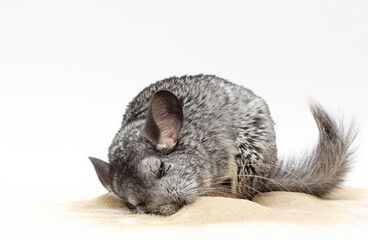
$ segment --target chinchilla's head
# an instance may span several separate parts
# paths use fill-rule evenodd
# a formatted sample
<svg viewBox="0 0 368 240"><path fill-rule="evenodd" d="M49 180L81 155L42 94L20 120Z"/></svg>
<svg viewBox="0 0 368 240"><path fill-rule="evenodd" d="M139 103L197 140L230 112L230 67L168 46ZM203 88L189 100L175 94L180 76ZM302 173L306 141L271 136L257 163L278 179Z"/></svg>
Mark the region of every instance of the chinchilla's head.
<svg viewBox="0 0 368 240"><path fill-rule="evenodd" d="M198 157L184 149L180 149L177 143L180 139L180 134L184 119L182 108L179 101L175 95L167 91L159 91L151 98L144 123L136 121L124 126L116 136L109 150L110 164L95 158L90 158L101 182L106 189L120 198L130 210L140 213L151 213L163 215L171 215L180 209L184 204L192 202L198 197L201 178L199 174L201 170Z"/></svg>

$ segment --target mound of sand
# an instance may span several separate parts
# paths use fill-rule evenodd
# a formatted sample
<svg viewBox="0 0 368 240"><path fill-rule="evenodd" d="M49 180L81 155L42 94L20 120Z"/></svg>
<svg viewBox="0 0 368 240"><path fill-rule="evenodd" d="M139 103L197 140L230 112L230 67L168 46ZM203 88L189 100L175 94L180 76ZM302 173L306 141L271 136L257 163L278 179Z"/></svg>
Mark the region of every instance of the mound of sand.
<svg viewBox="0 0 368 240"><path fill-rule="evenodd" d="M284 192L272 192L259 195L252 201L220 197L201 197L172 216L167 217L148 215L136 215L130 214L123 204L111 195L106 194L93 199L68 202L23 202L19 201L11 202L2 202L0 206L1 216L0 236L8 233L12 238L34 236L45 238L54 238L80 237L92 239L122 239L143 237L147 239L172 239L194 237L208 238L233 237L246 239L250 237L274 239L283 238L349 238L366 238L368 231L368 190L349 187L342 187L327 199L321 199L307 194Z"/></svg>

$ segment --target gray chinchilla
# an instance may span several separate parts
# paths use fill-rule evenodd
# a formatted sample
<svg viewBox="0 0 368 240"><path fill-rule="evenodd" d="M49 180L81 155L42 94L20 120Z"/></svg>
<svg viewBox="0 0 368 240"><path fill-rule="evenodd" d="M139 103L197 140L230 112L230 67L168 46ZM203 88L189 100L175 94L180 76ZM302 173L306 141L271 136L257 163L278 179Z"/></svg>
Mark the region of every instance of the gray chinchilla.
<svg viewBox="0 0 368 240"><path fill-rule="evenodd" d="M325 196L339 184L350 168L353 152L351 145L355 136L354 131L346 131L331 118L320 105L313 103L310 108L319 128L319 141L314 150L307 154L299 161L286 161L278 160L275 139L274 124L265 101L247 89L212 75L196 75L170 78L154 83L139 93L127 107L122 124L109 149L109 163L90 157L100 180L106 189L119 197L132 212L170 215L178 211L183 205L191 203L199 196L210 193L225 192L235 197L251 199L259 192L284 190L309 193L318 196Z"/></svg>

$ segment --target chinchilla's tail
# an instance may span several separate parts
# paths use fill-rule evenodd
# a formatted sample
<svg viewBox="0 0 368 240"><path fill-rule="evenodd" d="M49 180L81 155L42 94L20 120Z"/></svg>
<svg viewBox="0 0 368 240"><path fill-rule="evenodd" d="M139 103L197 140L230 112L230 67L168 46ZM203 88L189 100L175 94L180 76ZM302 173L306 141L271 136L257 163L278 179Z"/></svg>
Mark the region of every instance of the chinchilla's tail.
<svg viewBox="0 0 368 240"><path fill-rule="evenodd" d="M267 185L271 191L283 191L302 192L312 194L321 197L325 196L340 184L343 180L346 173L350 170L353 159L354 150L352 144L356 136L356 132L353 128L353 123L349 129L345 130L342 125L338 125L324 109L318 103L310 103L311 111L319 128L319 142L312 152L306 154L300 159L292 159L285 161L280 160L276 169Z"/></svg>

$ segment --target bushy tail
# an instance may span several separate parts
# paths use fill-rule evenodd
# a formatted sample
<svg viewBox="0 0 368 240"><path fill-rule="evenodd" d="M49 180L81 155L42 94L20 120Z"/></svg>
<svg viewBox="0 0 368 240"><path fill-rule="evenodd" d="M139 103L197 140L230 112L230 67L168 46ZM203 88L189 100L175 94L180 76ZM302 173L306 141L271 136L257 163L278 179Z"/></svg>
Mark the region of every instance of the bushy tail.
<svg viewBox="0 0 368 240"><path fill-rule="evenodd" d="M356 133L352 127L353 125L346 131L342 125L338 125L319 104L313 103L310 105L311 111L319 128L319 142L312 152L304 155L300 160L296 159L292 159L285 161L280 160L277 167L268 184L271 191L281 191L303 192L315 195L321 197L328 194L342 182L344 177L351 167L354 150L352 147L353 140L355 139Z"/></svg>

